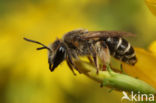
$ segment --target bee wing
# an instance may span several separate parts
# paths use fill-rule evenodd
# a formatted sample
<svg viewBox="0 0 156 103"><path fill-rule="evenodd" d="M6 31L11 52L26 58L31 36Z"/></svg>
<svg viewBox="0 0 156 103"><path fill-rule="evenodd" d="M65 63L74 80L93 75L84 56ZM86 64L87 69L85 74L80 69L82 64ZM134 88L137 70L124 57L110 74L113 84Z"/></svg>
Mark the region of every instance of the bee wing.
<svg viewBox="0 0 156 103"><path fill-rule="evenodd" d="M136 35L128 32L111 31L87 31L89 32L85 34L81 37L84 39L98 38L105 37L123 37L134 36Z"/></svg>

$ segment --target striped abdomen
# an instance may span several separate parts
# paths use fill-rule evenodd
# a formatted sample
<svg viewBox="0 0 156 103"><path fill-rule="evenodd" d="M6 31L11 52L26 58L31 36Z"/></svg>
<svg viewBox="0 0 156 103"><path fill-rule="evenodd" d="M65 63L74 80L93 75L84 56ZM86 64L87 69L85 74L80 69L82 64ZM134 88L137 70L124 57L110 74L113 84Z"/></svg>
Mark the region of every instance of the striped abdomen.
<svg viewBox="0 0 156 103"><path fill-rule="evenodd" d="M110 51L111 55L117 59L122 61L126 63L131 65L135 65L135 64L137 61L134 49L133 48L128 41L120 37L108 37L106 40L106 44L107 44Z"/></svg>

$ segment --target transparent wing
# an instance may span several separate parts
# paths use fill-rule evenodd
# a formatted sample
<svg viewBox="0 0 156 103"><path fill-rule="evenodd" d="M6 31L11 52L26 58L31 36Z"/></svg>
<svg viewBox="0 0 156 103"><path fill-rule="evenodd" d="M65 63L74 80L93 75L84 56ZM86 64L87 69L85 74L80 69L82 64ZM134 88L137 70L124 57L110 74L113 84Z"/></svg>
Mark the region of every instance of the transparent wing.
<svg viewBox="0 0 156 103"><path fill-rule="evenodd" d="M111 31L87 31L89 32L85 34L81 37L84 39L98 38L107 37L124 37L135 36L135 34L127 32Z"/></svg>

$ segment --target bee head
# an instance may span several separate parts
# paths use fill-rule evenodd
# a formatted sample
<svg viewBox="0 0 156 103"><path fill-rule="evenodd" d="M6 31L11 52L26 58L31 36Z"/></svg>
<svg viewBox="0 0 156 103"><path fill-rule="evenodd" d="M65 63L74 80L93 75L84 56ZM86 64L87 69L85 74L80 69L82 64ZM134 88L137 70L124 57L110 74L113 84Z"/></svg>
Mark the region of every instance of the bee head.
<svg viewBox="0 0 156 103"><path fill-rule="evenodd" d="M52 51L53 52L49 51L48 56L49 69L52 71L54 71L55 68L65 59L66 55L66 48L64 44L64 42L63 44L60 40L56 40L55 42L50 45L50 48Z"/></svg>
<svg viewBox="0 0 156 103"><path fill-rule="evenodd" d="M48 47L41 43L37 41L32 40L25 38L23 39L30 42L36 43L42 46L42 47L37 48L37 50L47 49L48 51L48 59L49 67L50 71L54 71L55 68L65 59L66 53L66 48L63 43L59 40L57 40Z"/></svg>

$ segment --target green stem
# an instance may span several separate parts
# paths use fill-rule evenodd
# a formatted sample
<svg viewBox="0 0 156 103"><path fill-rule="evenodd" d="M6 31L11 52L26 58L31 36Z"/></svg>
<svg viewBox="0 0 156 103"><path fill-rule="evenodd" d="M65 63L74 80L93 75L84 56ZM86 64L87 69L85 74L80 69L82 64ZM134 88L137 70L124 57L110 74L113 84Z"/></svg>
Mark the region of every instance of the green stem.
<svg viewBox="0 0 156 103"><path fill-rule="evenodd" d="M108 65L107 70L108 71L99 71L99 74L97 74L95 66L94 66L91 64L87 62L79 60L74 60L75 65L78 67L79 71L86 75L92 79L100 83L104 86L110 87L114 89L118 89L117 90L130 92L132 91L136 93L140 92L141 93L152 94L156 94L156 90L148 84L147 83L143 81L127 75L123 74L117 73L111 70L111 69Z"/></svg>

